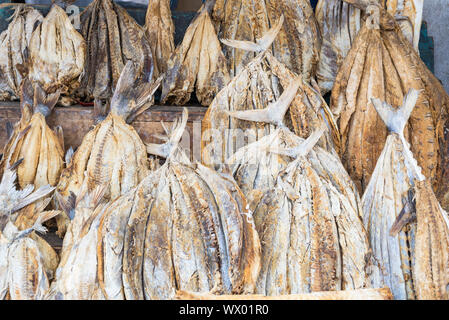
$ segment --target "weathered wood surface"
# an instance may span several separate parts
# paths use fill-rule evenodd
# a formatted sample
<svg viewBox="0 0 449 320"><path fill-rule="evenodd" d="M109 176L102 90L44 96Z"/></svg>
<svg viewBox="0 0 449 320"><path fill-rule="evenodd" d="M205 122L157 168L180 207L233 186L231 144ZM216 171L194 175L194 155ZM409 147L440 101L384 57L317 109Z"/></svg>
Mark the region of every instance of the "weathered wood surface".
<svg viewBox="0 0 449 320"><path fill-rule="evenodd" d="M380 289L365 289L353 290L337 291L315 292L307 294L296 294L275 296L253 295L217 295L188 292L186 291L178 291L176 297L177 300L393 300L393 297L389 288L382 288Z"/></svg>
<svg viewBox="0 0 449 320"><path fill-rule="evenodd" d="M95 124L93 107L86 107L77 105L69 107L56 107L47 120L48 125L53 128L58 125L62 126L64 134L64 139L65 151L71 146L75 149L80 145L84 136ZM163 134L164 130L160 122L162 121L169 124L181 116L183 108L176 106L153 106L137 117L132 125L145 143L161 143L161 141L152 136L155 134ZM200 150L201 122L207 108L198 106L188 106L189 116L187 127L188 132L181 143L185 147L190 147L192 159L200 159ZM17 102L0 102L0 147L2 151L7 141L6 123L9 121L12 125L20 119L20 109Z"/></svg>

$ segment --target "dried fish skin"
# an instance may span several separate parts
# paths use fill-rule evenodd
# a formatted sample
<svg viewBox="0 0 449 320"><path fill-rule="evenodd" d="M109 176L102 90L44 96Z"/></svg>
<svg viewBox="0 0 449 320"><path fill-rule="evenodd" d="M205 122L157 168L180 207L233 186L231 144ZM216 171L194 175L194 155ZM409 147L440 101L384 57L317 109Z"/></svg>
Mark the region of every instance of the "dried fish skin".
<svg viewBox="0 0 449 320"><path fill-rule="evenodd" d="M362 212L357 190L340 163L337 157L318 147L310 150L314 145L309 138L305 141L298 137L301 144L308 143L308 151L288 163L277 176L274 185L270 190L266 190L254 210L254 219L262 245L262 267L257 283L256 293L271 296L304 293L327 290L332 291L379 287L379 280L366 233L360 217Z"/></svg>
<svg viewBox="0 0 449 320"><path fill-rule="evenodd" d="M209 107L202 122L202 163L218 170L223 167L224 162L246 143L254 142L273 132L275 128L274 124L256 123L237 119L230 116L228 112L263 109L268 105L277 102L287 87L296 81L300 81L298 92L291 103L288 115L283 119L288 127L301 137L306 137L311 131L323 121L323 115L331 126L335 123L332 117L332 113L324 100L316 89L306 82L299 80L297 75L292 72L283 64L278 61L268 50L261 53L255 58L218 94ZM326 133L320 140L319 145L330 151L334 148L331 133Z"/></svg>
<svg viewBox="0 0 449 320"><path fill-rule="evenodd" d="M145 22L145 32L152 49L152 55L154 59L154 71L155 77L167 71L168 67L168 61L175 50L174 37L175 28L173 23L169 0L151 0L148 5Z"/></svg>
<svg viewBox="0 0 449 320"><path fill-rule="evenodd" d="M229 83L230 79L229 73L226 64L226 59L221 50L221 46L214 29L207 7L203 6L198 13L187 29L182 42L176 49L169 60L166 72L162 86L162 94L161 99L162 103L167 103L177 105L184 105L189 101L193 92L195 92L196 96L201 104L205 106L209 105L219 91Z"/></svg>
<svg viewBox="0 0 449 320"><path fill-rule="evenodd" d="M83 38L72 25L65 11L57 5L53 5L50 11L39 26L34 31L29 42L30 63L28 77L33 83L36 82L49 94L59 91L63 94L71 94L79 85L79 79L84 69L86 48L86 43Z"/></svg>
<svg viewBox="0 0 449 320"><path fill-rule="evenodd" d="M20 86L24 76L16 66L26 64L26 59L25 52L28 47L32 33L37 25L43 20L43 16L36 10L31 7L22 6L18 6L11 18L12 20L8 26L8 29L4 31L0 35L0 100L18 100L20 97Z"/></svg>
<svg viewBox="0 0 449 320"><path fill-rule="evenodd" d="M376 162L384 145L387 133L386 127L379 118L370 102L371 98L379 98L392 105L400 105L408 87L423 91L417 106L414 110L405 135L410 140L412 149L426 177L430 178L440 199L444 199L441 193L445 193L445 181L447 157L447 141L442 130L447 126L448 95L424 64L410 44L403 35L392 16L380 9L380 29L371 29L366 24L362 27L337 76L331 98L331 107L340 129L340 153L344 164L360 191L365 190Z"/></svg>
<svg viewBox="0 0 449 320"><path fill-rule="evenodd" d="M86 55L85 71L81 79L81 84L77 94L83 98L89 100L96 99L109 100L113 95L113 90L116 86L122 71L128 60L132 60L137 67L136 78L145 76L147 65L150 65L153 69L153 59L150 44L146 38L144 29L128 14L126 10L111 0L97 0L92 2L80 15L81 28L80 32L87 42Z"/></svg>
<svg viewBox="0 0 449 320"><path fill-rule="evenodd" d="M414 281L416 284L416 297L420 300L449 300L449 291L448 287L449 279L449 218L447 213L441 207L433 192L429 181L416 181L414 191L416 199L416 214L417 222L416 231L414 269Z"/></svg>
<svg viewBox="0 0 449 320"><path fill-rule="evenodd" d="M269 28L274 25L282 14L286 18L279 35L273 44L273 55L295 73L302 75L307 82L315 75L321 43L319 27L309 1L301 0L287 0L277 1L271 0L257 1L227 0L225 1L216 1L212 15L216 25L218 35L220 39L244 40L254 42L262 37ZM224 47L224 53L227 60L231 76L235 76L255 57L254 53L228 47Z"/></svg>
<svg viewBox="0 0 449 320"><path fill-rule="evenodd" d="M386 9L390 14L396 18L404 35L410 42L413 46L413 47L418 53L418 48L421 28L423 11L424 0L386 0Z"/></svg>
<svg viewBox="0 0 449 320"><path fill-rule="evenodd" d="M320 0L317 5L315 15L321 31L322 41L320 56L317 68L317 81L323 95L331 91L340 66L349 51L354 40L363 23L363 11L356 7L342 0Z"/></svg>

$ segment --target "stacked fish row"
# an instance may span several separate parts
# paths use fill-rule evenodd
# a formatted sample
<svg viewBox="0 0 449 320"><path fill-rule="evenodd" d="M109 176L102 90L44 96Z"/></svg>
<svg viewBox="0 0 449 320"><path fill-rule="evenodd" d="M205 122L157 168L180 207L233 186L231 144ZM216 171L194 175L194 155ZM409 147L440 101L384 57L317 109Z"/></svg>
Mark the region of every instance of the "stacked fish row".
<svg viewBox="0 0 449 320"><path fill-rule="evenodd" d="M316 18L307 0L259 1L209 0L201 7L177 49L173 43L173 27L168 1L150 0L144 29L111 0L95 0L81 15L81 34L74 29L63 9L55 5L44 19L28 8L19 7L6 33L0 37L6 44L7 65L0 64L0 97L11 99L20 97L22 117L12 128L0 165L1 182L0 189L0 299L173 299L177 297L204 297L257 295L337 298L350 297L354 289L367 299L390 290L395 299L449 299L449 215L442 209L449 204L447 185L449 142L444 135L449 126L448 95L420 59L415 49L423 3L415 0L391 1L343 0L319 1ZM154 93L160 87L163 102L185 104L194 96L209 108L203 121L202 164L190 161L180 144L188 118L187 108L171 129L165 128L164 144L144 144L130 123L154 103ZM97 122L75 153L70 148L64 158L63 130L49 128L45 120L57 103L69 104L78 99L93 100ZM64 238L60 257L39 234L47 230L41 225L55 218L60 236ZM321 94L332 89L331 106L327 105ZM18 45L13 33L20 33Z"/></svg>

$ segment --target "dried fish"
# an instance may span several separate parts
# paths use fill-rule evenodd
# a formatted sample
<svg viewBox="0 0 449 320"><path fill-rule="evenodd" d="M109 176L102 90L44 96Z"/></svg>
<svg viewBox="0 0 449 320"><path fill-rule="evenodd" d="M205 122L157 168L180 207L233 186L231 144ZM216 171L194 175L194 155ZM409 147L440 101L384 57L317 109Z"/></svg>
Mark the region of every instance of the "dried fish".
<svg viewBox="0 0 449 320"><path fill-rule="evenodd" d="M150 0L148 5L145 23L145 31L152 49L152 55L154 59L154 70L156 78L160 74L161 74L167 71L168 67L167 63L175 49L174 40L174 36L175 28L173 23L169 0Z"/></svg>
<svg viewBox="0 0 449 320"><path fill-rule="evenodd" d="M37 201L41 201L55 189L47 185L35 190L33 185L28 185L24 190L16 190L17 172L9 166L5 171L0 184L0 197L1 201L0 216L0 300L7 298L15 300L31 300L42 299L49 287L49 283L53 277L58 261L57 255L47 242L34 233L34 231L45 232L46 230L41 224L56 216L60 211L51 211L43 212L45 205L35 206ZM50 199L45 199L44 203L48 204Z"/></svg>
<svg viewBox="0 0 449 320"><path fill-rule="evenodd" d="M10 19L12 19L7 29L0 34L0 100L15 100L20 98L20 86L24 77L21 71L17 66L26 64L27 59L26 54L32 33L37 26L43 19L42 15L36 10L30 7L19 5L14 12Z"/></svg>
<svg viewBox="0 0 449 320"><path fill-rule="evenodd" d="M153 59L150 44L146 38L144 29L128 14L126 10L111 0L94 0L80 15L81 28L80 32L87 42L87 51L85 72L81 80L81 86L77 94L83 98L89 100L96 99L109 100L113 94L113 90L116 86L122 71L126 64L130 59L137 67L136 75L145 77L149 66L153 67Z"/></svg>
<svg viewBox="0 0 449 320"><path fill-rule="evenodd" d="M326 291L348 290L381 287L378 269L373 259L366 232L361 221L361 205L357 190L337 157L318 147L312 149L323 133L324 128L316 131L305 141L284 129L264 138L265 150L272 146L271 151L281 154L285 158L278 162L278 167L270 166L280 171L262 172L265 168L261 166L261 172L255 184L263 193L254 210L254 219L262 245L262 267L257 283L257 293L271 296ZM263 184L264 179L275 181L268 191ZM293 148L285 150L280 146L294 144ZM297 158L293 161L288 161L286 157ZM262 144L262 140L255 143Z"/></svg>
<svg viewBox="0 0 449 320"><path fill-rule="evenodd" d="M79 78L84 69L86 48L86 44L81 34L76 31L66 13L62 8L54 4L45 18L32 34L29 45L30 61L28 77L31 81L39 84L47 94L52 94L59 91L63 94L70 95L79 85Z"/></svg>
<svg viewBox="0 0 449 320"><path fill-rule="evenodd" d="M21 189L26 188L27 185L31 184L38 188L48 184L54 186L58 183L63 165L63 160L64 152L62 148L62 129L58 129L59 135L47 126L45 119L51 112L59 97L59 92L49 95L45 95L44 91L38 84L34 91L30 82L27 80L22 83L21 107L22 113L21 120L16 124L13 134L4 149L3 153L3 157L0 163L0 172L2 172L9 166L21 159L24 159L18 166L18 182Z"/></svg>
<svg viewBox="0 0 449 320"><path fill-rule="evenodd" d="M243 40L254 42L263 37L270 27L273 27L283 14L285 20L279 34L272 46L274 56L291 70L300 75L308 82L315 76L316 68L318 61L321 42L319 27L309 1L305 0L265 0L261 1L223 0L217 0L212 15L218 30L219 39ZM236 76L255 56L254 52L245 51L225 46L224 50L231 76Z"/></svg>
<svg viewBox="0 0 449 320"><path fill-rule="evenodd" d="M435 76L430 72L402 33L392 16L380 8L373 7L365 25L361 29L341 67L336 79L331 98L331 109L338 121L341 140L339 148L345 166L361 192L365 190L378 158L384 145L387 134L386 128L375 111L370 98L378 98L392 105L400 105L408 87L423 91L405 132L405 137L410 140L412 151L422 168L425 176L429 178L441 200L447 192L448 160L449 140L444 138L444 131L449 125L448 109L449 105L449 97Z"/></svg>
<svg viewBox="0 0 449 320"><path fill-rule="evenodd" d="M226 64L226 60L221 50L221 46L214 29L209 13L210 0L200 8L197 15L191 23L186 32L183 41L176 49L168 63L167 70L163 83L161 101L167 103L178 105L184 105L190 100L191 94L195 91L196 96L201 104L205 106L209 105L215 96L230 80L229 73Z"/></svg>
<svg viewBox="0 0 449 320"><path fill-rule="evenodd" d="M128 61L122 73L111 101L111 111L107 117L86 134L80 146L74 154L68 167L62 172L60 181L57 187L57 194L60 204L68 215L73 206L73 201L69 201L70 197L79 198L83 182L88 184L87 193L91 192L97 187L105 183L107 187L103 197L108 200L114 200L136 186L142 179L148 175L148 170L158 164L156 160L148 159L144 144L133 127L126 123L149 107L148 101L152 100L154 94L161 81L161 77L153 82L136 82L139 75L138 67L132 61ZM151 81L152 72L148 71L146 81Z"/></svg>
<svg viewBox="0 0 449 320"><path fill-rule="evenodd" d="M422 20L424 0L386 0L386 8L389 13L394 16L396 20L397 20L404 35L412 44L415 50L418 51L419 40L420 36Z"/></svg>
<svg viewBox="0 0 449 320"><path fill-rule="evenodd" d="M231 156L246 143L250 143L258 140L264 136L270 134L274 129L274 125L261 123L257 124L232 118L228 113L235 111L255 110L262 109L271 104L274 114L281 105L276 103L283 92L293 85L292 89L297 93L289 110L289 115L284 119L289 128L302 137L309 135L313 128L321 122L324 114L330 126L337 132L336 126L331 113L326 103L316 88L316 83L311 86L281 63L268 51L268 50L260 53L218 94L209 107L202 122L202 162L206 165L220 169L227 158ZM333 150L333 142L329 132L320 141L320 145L328 150ZM282 19L267 33L272 40L276 37L270 34L282 23ZM241 42L235 41L226 41L230 45L242 47ZM249 47L251 43L245 42L245 46Z"/></svg>
<svg viewBox="0 0 449 320"><path fill-rule="evenodd" d="M415 160L403 133L413 109L417 103L419 92L413 89L405 97L402 106L396 109L378 99L373 99L373 103L380 116L387 126L390 132L365 193L362 198L363 212L363 220L368 232L373 252L380 265L384 282L391 290L396 299L449 299L447 285L449 277L449 229L447 213L442 210L420 168Z"/></svg>

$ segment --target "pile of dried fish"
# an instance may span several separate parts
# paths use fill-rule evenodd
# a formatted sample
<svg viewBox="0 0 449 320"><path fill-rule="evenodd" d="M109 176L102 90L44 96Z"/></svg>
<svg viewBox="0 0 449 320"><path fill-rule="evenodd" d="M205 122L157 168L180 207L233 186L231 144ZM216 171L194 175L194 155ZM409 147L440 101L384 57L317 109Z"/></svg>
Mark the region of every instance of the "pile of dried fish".
<svg viewBox="0 0 449 320"><path fill-rule="evenodd" d="M272 45L274 56L291 70L300 75L308 82L315 74L318 61L321 42L319 28L309 0L269 0L255 1L233 0L217 0L213 12L213 18L218 28L218 35L220 39L241 40L253 42L263 37L270 27L274 26L282 15L286 18L279 35ZM224 52L232 76L236 76L255 56L253 52L243 51L238 49L225 47Z"/></svg>
<svg viewBox="0 0 449 320"><path fill-rule="evenodd" d="M177 105L184 105L190 100L192 92L194 91L199 102L204 106L208 106L220 90L227 85L230 80L229 73L226 64L226 60L221 50L221 46L216 34L209 13L214 0L208 0L200 9L197 15L192 21L185 34L182 42L178 47L168 62L167 71L163 82L161 99L163 103L169 103Z"/></svg>
<svg viewBox="0 0 449 320"><path fill-rule="evenodd" d="M6 299L21 300L37 300L42 299L49 288L49 283L53 277L58 263L58 256L48 243L33 231L46 232L42 224L59 213L58 211L42 211L50 199L46 199L39 205L35 206L35 201L40 201L55 189L47 185L35 190L33 186L29 184L24 190L17 190L15 185L17 176L14 168L10 167L5 171L0 185L0 300Z"/></svg>
<svg viewBox="0 0 449 320"><path fill-rule="evenodd" d="M248 198L262 245L262 269L258 280L257 293L271 295L306 293L316 291L357 289L379 285L377 270L370 257L371 253L367 236L360 217L362 212L358 192L339 160L336 156L318 147L313 148L327 127L321 119L321 129L315 132L305 141L294 134L279 122L293 98L282 95L278 114L267 112L271 109L233 112L230 114L241 119L277 123L281 127L271 134L241 149L227 161L239 186ZM298 158L294 162L290 158Z"/></svg>
<svg viewBox="0 0 449 320"><path fill-rule="evenodd" d="M50 95L46 95L41 87L37 84L34 92L30 81L26 80L22 82L21 97L21 105L22 116L19 122L15 126L14 130L5 147L3 153L3 157L0 163L0 173L20 159L23 159L17 170L19 187L22 189L31 184L37 188L49 184L54 187L58 182L63 166L64 149L63 136L61 127L56 128L56 132L49 128L45 120L57 102L59 97L59 92Z"/></svg>
<svg viewBox="0 0 449 320"><path fill-rule="evenodd" d="M15 100L20 98L20 88L24 75L16 65L24 65L27 61L26 53L32 33L37 26L43 19L42 15L36 10L30 7L18 6L10 19L12 19L7 29L0 34L0 100Z"/></svg>
<svg viewBox="0 0 449 320"><path fill-rule="evenodd" d="M106 207L98 201L101 188L94 191L83 205L78 205L74 219L65 238L61 262L57 272L57 279L48 298L78 299L173 299L177 290L187 290L195 292L234 293L253 293L260 264L260 245L251 214L247 209L246 201L232 177L221 175L199 164L191 164L178 145L186 124L188 115L185 108L181 124L175 124L166 145L147 145L148 152L168 158L163 166L149 175L135 188Z"/></svg>
<svg viewBox="0 0 449 320"><path fill-rule="evenodd" d="M424 0L386 0L386 8L389 13L394 16L400 27L402 31L405 36L412 44L415 50L418 51L418 47L420 36L421 26L422 22L423 8Z"/></svg>
<svg viewBox="0 0 449 320"><path fill-rule="evenodd" d="M175 50L174 37L175 28L173 22L170 7L170 0L150 0L148 6L146 15L145 30L148 39L151 46L153 59L154 59L154 69L155 77L167 71L168 67L168 61Z"/></svg>
<svg viewBox="0 0 449 320"><path fill-rule="evenodd" d="M85 72L81 80L81 86L78 93L81 97L88 100L95 99L109 100L113 94L113 90L116 86L121 73L127 61L132 60L138 67L137 74L139 75L145 72L147 65L153 65L153 60L150 45L145 35L144 29L129 15L125 9L115 3L111 0L95 0L83 11L80 18L81 22L81 33L87 43L87 54Z"/></svg>
<svg viewBox="0 0 449 320"><path fill-rule="evenodd" d="M68 162L67 168L62 172L60 181L57 188L57 197L64 211L70 216L74 206L74 200L81 195L80 191L83 184L87 184L87 192L91 192L98 186L108 184L103 196L109 200L114 200L134 187L148 175L148 171L158 163L154 160L149 163L144 144L133 127L128 125L126 121L131 121L137 115L147 109L148 105L160 83L160 78L151 83L147 82L136 85L136 81L139 73L138 68L132 61L128 61L120 77L115 91L111 101L111 110L108 116L93 128L84 138L80 146ZM146 80L150 82L152 73L148 71Z"/></svg>
<svg viewBox="0 0 449 320"><path fill-rule="evenodd" d="M71 94L79 85L79 78L84 69L86 44L83 38L72 25L70 20L65 11L55 3L45 18L32 34L29 46L30 58L29 71L28 76L31 81L39 84L48 95L59 91L63 94Z"/></svg>
<svg viewBox="0 0 449 320"><path fill-rule="evenodd" d="M386 124L390 132L385 145L362 200L363 209L363 220L368 232L374 255L380 264L384 283L391 289L395 299L449 299L449 293L447 285L449 280L449 220L446 212L442 210L434 195L429 183L425 178L415 160L403 133L410 115L418 100L418 90L411 90L404 99L403 105L396 110L386 103L376 99L372 101L381 118Z"/></svg>
<svg viewBox="0 0 449 320"><path fill-rule="evenodd" d="M254 123L231 118L228 112L264 109L267 105L273 104L269 111L273 114L285 114L277 111L282 105L289 107L283 103L275 103L284 92L289 92L288 96L293 99L288 115L285 121L292 130L301 137L306 137L311 134L312 129L321 123L322 115L325 114L331 126L336 128L327 105L317 89L315 89L277 60L267 49L257 55L216 97L210 105L202 122L202 162L208 166L220 169L225 161L244 145L258 140L264 136L270 134L274 129L273 124L263 123ZM271 41L265 41L261 50L269 46L276 36L283 19L281 18L278 22L263 38ZM320 141L320 146L330 151L333 149L332 137L327 133ZM230 45L249 48L258 44L236 41L225 41Z"/></svg>
<svg viewBox="0 0 449 320"><path fill-rule="evenodd" d="M423 173L440 192L440 199L447 192L449 169L448 163L449 140L444 137L445 131L449 126L449 97L440 83L428 69L402 33L392 16L380 8L373 7L365 25L361 29L341 67L336 79L331 98L331 109L338 121L341 139L340 152L344 164L360 191L364 191L384 145L387 134L386 127L377 114L371 102L371 98L378 98L392 105L400 105L408 87L423 91L412 114L405 135L411 142L412 151L423 169Z"/></svg>

